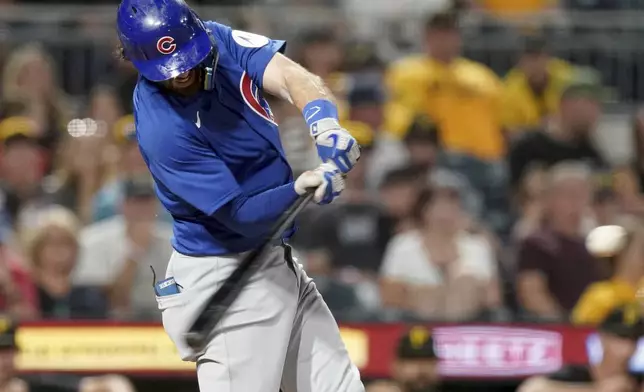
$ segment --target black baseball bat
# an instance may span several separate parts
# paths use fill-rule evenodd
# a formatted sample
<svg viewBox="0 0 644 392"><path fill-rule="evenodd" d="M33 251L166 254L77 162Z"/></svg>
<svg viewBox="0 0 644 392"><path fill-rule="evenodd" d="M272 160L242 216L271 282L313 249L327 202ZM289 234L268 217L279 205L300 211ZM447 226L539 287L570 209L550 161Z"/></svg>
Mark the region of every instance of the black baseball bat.
<svg viewBox="0 0 644 392"><path fill-rule="evenodd" d="M299 197L296 201L281 217L272 230L269 238L260 246L245 256L231 275L227 278L219 289L211 296L194 322L184 337L187 344L197 352L201 351L208 342L213 331L254 273L263 266L261 262L267 251L271 249L277 241L281 240L284 232L292 225L296 217L313 198L313 192L309 192Z"/></svg>

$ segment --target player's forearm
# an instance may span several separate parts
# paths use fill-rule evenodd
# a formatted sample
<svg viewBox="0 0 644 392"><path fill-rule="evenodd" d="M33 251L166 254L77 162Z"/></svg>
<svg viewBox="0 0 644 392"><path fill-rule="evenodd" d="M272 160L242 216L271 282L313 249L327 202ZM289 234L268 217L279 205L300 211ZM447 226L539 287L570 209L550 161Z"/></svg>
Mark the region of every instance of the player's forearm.
<svg viewBox="0 0 644 392"><path fill-rule="evenodd" d="M335 103L335 98L324 82L320 77L313 74L292 60L280 54L276 54L269 64L265 72L264 79L264 88L271 93L288 100L302 111L304 110L307 104L313 101L321 99L327 100Z"/></svg>
<svg viewBox="0 0 644 392"><path fill-rule="evenodd" d="M294 182L289 183L252 196L241 196L234 199L218 210L214 216L220 223L236 233L262 232L266 230L265 224L274 222L297 200L298 195L294 187Z"/></svg>
<svg viewBox="0 0 644 392"><path fill-rule="evenodd" d="M286 88L291 98L294 105L303 111L308 103L321 99L327 100L335 104L335 98L322 79L318 76L311 73L294 62L292 68L285 76L285 80Z"/></svg>

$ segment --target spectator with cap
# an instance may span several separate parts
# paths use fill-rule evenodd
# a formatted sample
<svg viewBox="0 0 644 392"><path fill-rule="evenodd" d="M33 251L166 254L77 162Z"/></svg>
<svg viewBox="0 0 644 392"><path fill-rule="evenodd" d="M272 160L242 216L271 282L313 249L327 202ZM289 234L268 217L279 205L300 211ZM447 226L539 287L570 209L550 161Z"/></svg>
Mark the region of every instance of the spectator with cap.
<svg viewBox="0 0 644 392"><path fill-rule="evenodd" d="M516 66L507 73L504 82L502 113L505 129L512 132L525 130L542 126L548 118L559 110L559 103L563 90L572 78L574 67L565 61L552 57L548 49L545 37L538 35L525 36L523 49Z"/></svg>
<svg viewBox="0 0 644 392"><path fill-rule="evenodd" d="M462 207L463 197L460 190L453 182L435 182L421 193L413 215L417 220L416 229L398 234L388 245L381 270L381 298L384 307L412 312L421 318L439 320L457 320L474 319L488 310L496 309L501 305L497 266L493 247L485 236L468 232L470 222Z"/></svg>
<svg viewBox="0 0 644 392"><path fill-rule="evenodd" d="M78 241L79 223L75 215L71 211L59 206L55 206L39 214L33 229L28 232L24 233L25 247L32 264L32 272L37 285L41 317L48 319L98 319L107 317L107 301L103 292L97 287L78 285L72 281L72 275L77 263L79 246Z"/></svg>
<svg viewBox="0 0 644 392"><path fill-rule="evenodd" d="M367 188L372 191L376 190L385 173L390 170L402 166L407 162L408 154L403 144L384 129L384 109L385 97L380 78L374 75L364 76L353 75L347 98L349 108L348 115L348 120L352 122L359 122L365 124L372 130L373 136L370 142L371 153L368 166L361 162L361 166L366 166L366 174Z"/></svg>
<svg viewBox="0 0 644 392"><path fill-rule="evenodd" d="M78 284L99 286L107 290L112 314L117 317L134 316L145 318L155 318L159 316L152 286L154 278L150 266L160 278L164 276L166 265L172 250L168 240L172 234L171 226L156 219L158 208L152 181L148 175L127 178L124 183L124 199L121 205L120 214L90 225L83 229L80 236L81 251L79 264L74 281Z"/></svg>
<svg viewBox="0 0 644 392"><path fill-rule="evenodd" d="M500 79L488 68L482 64L468 60L460 56L462 41L459 29L457 13L445 12L431 15L425 23L424 42L425 53L408 57L394 63L387 72L386 81L390 96L390 107L388 112L396 116L388 118L386 129L401 137L417 115L425 115L433 119L437 125L441 145L444 150L476 158L484 162L497 162L505 155L505 147L500 112L502 85Z"/></svg>
<svg viewBox="0 0 644 392"><path fill-rule="evenodd" d="M584 244L585 230L584 225L588 220L591 205L593 184L591 170L585 165L575 161L559 163L549 170L546 176L543 198L543 211L541 215L541 225L537 231L529 235L518 244L517 265L518 271L516 283L518 298L523 309L533 316L550 319L566 319L585 289L591 284L605 277L600 263L589 253Z"/></svg>
<svg viewBox="0 0 644 392"><path fill-rule="evenodd" d="M44 158L43 151L38 142L36 127L36 123L26 117L18 116L12 116L0 122L0 139L3 143L0 163L1 171L1 184L3 209L11 225L18 229L28 225L32 211L36 210L49 203L42 187L42 183L44 176Z"/></svg>
<svg viewBox="0 0 644 392"><path fill-rule="evenodd" d="M439 359L437 355L433 338L430 330L422 326L414 326L402 336L398 344L396 355L392 368L393 379L399 384L403 392L433 392L441 390L441 377L439 371Z"/></svg>
<svg viewBox="0 0 644 392"><path fill-rule="evenodd" d="M598 171L608 166L598 149L593 144L592 135L598 123L602 110L601 96L602 92L601 87L596 80L575 80L564 89L559 104L558 112L542 127L537 130L523 134L511 146L508 157L508 163L510 174L510 182L514 189L518 188L526 176L533 170L546 169L559 162L573 160L585 162Z"/></svg>
<svg viewBox="0 0 644 392"><path fill-rule="evenodd" d="M575 391L580 392L613 391L634 392L638 390L636 376L629 373L629 362L636 350L638 340L644 335L644 325L638 304L631 303L611 312L599 325L598 335L590 338L597 342L589 351L590 362L587 366L568 365L553 374L545 376L535 376L525 381L517 391L521 392L546 392Z"/></svg>

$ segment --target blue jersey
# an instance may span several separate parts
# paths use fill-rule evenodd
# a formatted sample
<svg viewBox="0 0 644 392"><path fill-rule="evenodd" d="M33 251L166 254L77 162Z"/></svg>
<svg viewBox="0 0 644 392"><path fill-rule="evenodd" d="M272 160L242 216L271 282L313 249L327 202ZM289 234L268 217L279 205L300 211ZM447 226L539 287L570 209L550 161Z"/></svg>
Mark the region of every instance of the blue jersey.
<svg viewBox="0 0 644 392"><path fill-rule="evenodd" d="M191 97L182 97L165 91L154 83L140 77L134 93L134 112L137 138L141 152L155 181L158 198L173 217L173 247L180 253L194 256L238 253L252 249L262 242L274 222L264 221L241 228L232 228L216 216L217 211L241 195L254 195L292 182L292 171L286 159L279 137L277 125L261 91L265 68L276 52L283 52L286 43L257 35L233 30L229 27L213 22L205 22L206 26L216 41L220 54L215 76L216 86L213 91L203 91Z"/></svg>

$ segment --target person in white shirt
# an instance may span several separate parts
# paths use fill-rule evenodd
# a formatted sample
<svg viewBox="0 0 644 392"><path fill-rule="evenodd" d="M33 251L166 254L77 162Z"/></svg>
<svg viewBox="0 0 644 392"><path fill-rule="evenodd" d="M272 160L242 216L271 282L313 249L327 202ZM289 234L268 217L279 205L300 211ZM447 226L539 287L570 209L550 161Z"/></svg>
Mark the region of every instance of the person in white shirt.
<svg viewBox="0 0 644 392"><path fill-rule="evenodd" d="M171 226L157 219L157 204L152 183L148 176L128 178L124 184L125 197L121 209L122 214L93 224L82 230L80 240L81 250L79 263L75 271L75 283L86 285L97 285L105 287L109 295L112 314L116 317L159 318L153 287L154 274L161 274L155 279L163 279L167 261L170 257L172 250L169 239L173 236Z"/></svg>
<svg viewBox="0 0 644 392"><path fill-rule="evenodd" d="M468 232L468 218L461 205L460 191L450 184L438 184L423 191L416 207L418 222L417 228L399 234L392 239L385 254L381 272L381 299L384 307L409 311L421 318L447 320L460 320L475 317L485 310L497 307L501 303L497 266L493 247L484 235Z"/></svg>

